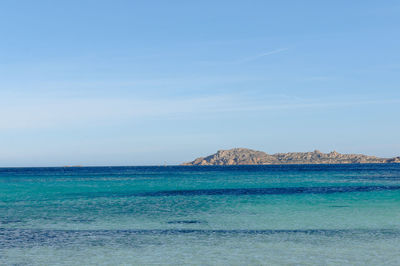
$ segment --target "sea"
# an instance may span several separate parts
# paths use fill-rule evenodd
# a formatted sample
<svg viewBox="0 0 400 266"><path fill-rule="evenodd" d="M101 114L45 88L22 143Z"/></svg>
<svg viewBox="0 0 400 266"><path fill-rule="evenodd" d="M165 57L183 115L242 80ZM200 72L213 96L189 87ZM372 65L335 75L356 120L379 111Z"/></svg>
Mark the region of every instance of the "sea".
<svg viewBox="0 0 400 266"><path fill-rule="evenodd" d="M4 168L0 168L0 265L400 265L400 164L351 164L345 165L193 166L121 167Z"/></svg>

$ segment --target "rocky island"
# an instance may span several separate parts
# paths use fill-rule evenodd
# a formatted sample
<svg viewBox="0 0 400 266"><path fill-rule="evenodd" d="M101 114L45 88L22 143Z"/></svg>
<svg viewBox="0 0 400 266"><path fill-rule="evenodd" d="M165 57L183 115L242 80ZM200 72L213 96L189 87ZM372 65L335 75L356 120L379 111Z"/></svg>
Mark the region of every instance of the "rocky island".
<svg viewBox="0 0 400 266"><path fill-rule="evenodd" d="M317 150L310 152L296 152L284 153L268 154L264 152L243 148L235 148L228 150L220 150L216 153L208 156L198 158L193 161L181 164L186 166L203 165L267 165L290 164L347 164L370 163L400 163L400 157L388 158L382 158L359 154L341 154L335 151L328 153L323 153Z"/></svg>

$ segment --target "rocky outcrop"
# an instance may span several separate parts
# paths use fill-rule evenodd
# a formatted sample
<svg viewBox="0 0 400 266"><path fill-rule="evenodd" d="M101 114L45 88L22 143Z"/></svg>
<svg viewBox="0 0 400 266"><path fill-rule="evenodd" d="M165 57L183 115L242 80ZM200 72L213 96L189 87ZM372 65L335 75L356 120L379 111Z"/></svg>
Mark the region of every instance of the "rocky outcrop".
<svg viewBox="0 0 400 266"><path fill-rule="evenodd" d="M323 153L317 150L313 152L299 152L268 154L264 152L242 148L235 148L228 150L221 150L214 154L206 157L200 157L191 162L184 163L181 165L261 165L284 164L340 164L363 163L400 163L400 157L390 158L381 158L359 154L341 154L335 151L328 153Z"/></svg>
<svg viewBox="0 0 400 266"><path fill-rule="evenodd" d="M400 163L400 157L397 157L389 159L386 161L389 163Z"/></svg>

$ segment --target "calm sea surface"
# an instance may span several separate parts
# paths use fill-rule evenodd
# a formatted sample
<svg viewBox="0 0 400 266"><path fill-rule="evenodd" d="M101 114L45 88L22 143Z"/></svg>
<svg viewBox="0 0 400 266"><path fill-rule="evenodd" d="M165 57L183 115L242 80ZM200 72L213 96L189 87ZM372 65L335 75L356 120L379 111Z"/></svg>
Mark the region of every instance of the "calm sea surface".
<svg viewBox="0 0 400 266"><path fill-rule="evenodd" d="M217 167L104 167L82 168L0 168L0 265L278 265L400 265L400 164L378 165L239 166Z"/></svg>

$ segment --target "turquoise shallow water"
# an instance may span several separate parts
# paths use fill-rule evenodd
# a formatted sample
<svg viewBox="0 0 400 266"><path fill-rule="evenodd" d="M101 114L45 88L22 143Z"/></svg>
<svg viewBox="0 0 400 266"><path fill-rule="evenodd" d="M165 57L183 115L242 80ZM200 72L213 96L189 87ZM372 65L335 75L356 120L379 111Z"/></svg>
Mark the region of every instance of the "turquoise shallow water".
<svg viewBox="0 0 400 266"><path fill-rule="evenodd" d="M0 168L0 265L228 265L400 265L400 168L399 164L382 165L233 166L225 167L112 167L77 168Z"/></svg>

